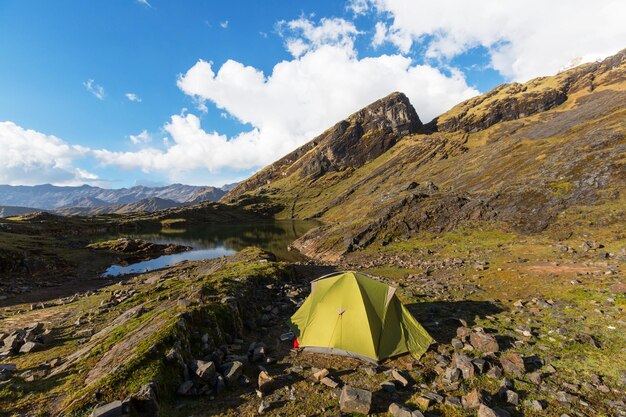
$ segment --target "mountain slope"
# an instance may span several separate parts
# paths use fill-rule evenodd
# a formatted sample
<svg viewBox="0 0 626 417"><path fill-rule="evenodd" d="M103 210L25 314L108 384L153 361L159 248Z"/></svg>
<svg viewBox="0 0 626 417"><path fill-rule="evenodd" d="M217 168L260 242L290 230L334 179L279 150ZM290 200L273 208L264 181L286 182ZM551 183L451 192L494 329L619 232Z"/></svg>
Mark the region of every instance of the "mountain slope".
<svg viewBox="0 0 626 417"><path fill-rule="evenodd" d="M496 225L526 233L542 232L557 220L558 215L571 206L606 204L607 208L626 191L626 125L626 51L599 63L586 64L551 77L542 77L523 84L507 84L458 105L426 125L422 125L405 97L396 93L367 107L241 184L224 197L225 202L255 197L282 207L278 217L318 218L326 224L296 241L295 246L314 257L336 260L344 253L378 242L407 237L425 231L439 232L472 223ZM359 123L359 114L380 114L372 123ZM403 109L397 119L392 111L383 110L396 107ZM359 132L357 136L343 133L351 130Z"/></svg>
<svg viewBox="0 0 626 417"><path fill-rule="evenodd" d="M130 188L114 189L106 189L85 185L78 187L60 187L47 184L34 186L18 186L0 185L0 205L24 206L42 209L52 209L74 207L100 207L112 204L120 205L135 202L149 198L155 197L180 203L197 203L205 201L218 201L227 191L214 187L204 187L175 184L164 187L152 187L138 186Z"/></svg>

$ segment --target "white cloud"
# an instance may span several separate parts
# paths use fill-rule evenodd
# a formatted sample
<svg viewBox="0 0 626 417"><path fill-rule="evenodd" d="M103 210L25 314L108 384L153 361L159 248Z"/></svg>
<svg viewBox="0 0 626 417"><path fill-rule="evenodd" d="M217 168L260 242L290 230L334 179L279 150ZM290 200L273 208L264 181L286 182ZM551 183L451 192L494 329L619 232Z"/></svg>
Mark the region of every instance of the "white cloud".
<svg viewBox="0 0 626 417"><path fill-rule="evenodd" d="M135 102L142 102L142 100L139 96L134 93L130 93L130 92L125 94L126 98L130 101Z"/></svg>
<svg viewBox="0 0 626 417"><path fill-rule="evenodd" d="M224 29L228 28L229 22L230 21L227 20L223 21L219 23L222 28Z"/></svg>
<svg viewBox="0 0 626 417"><path fill-rule="evenodd" d="M0 122L0 146L3 156L0 160L0 183L14 185L32 185L46 183L50 183L58 185L78 185L86 183L98 183L98 176L74 166L75 161L88 155L90 149L76 145L70 145L57 137L26 129L10 121Z"/></svg>
<svg viewBox="0 0 626 417"><path fill-rule="evenodd" d="M146 131L148 130L144 130L139 133L140 134L134 135L130 135L129 138L133 144L144 144L149 143L152 139L151 135Z"/></svg>
<svg viewBox="0 0 626 417"><path fill-rule="evenodd" d="M105 92L104 88L100 85L96 84L95 83L93 79L90 79L83 83L83 84L87 91L88 91L100 100L104 100L105 96Z"/></svg>
<svg viewBox="0 0 626 417"><path fill-rule="evenodd" d="M277 27L278 31L286 38L286 46L288 50L294 57L298 57L308 51L314 50L324 45L332 45L349 50L353 50L354 44L354 37L360 33L356 28L353 23L339 18L322 18L319 25L316 25L311 21L305 18L301 18L290 22L282 21L278 22Z"/></svg>
<svg viewBox="0 0 626 417"><path fill-rule="evenodd" d="M145 6L152 8L152 5L147 1L149 0L135 0L139 3Z"/></svg>
<svg viewBox="0 0 626 417"><path fill-rule="evenodd" d="M524 81L534 77L554 73L573 60L589 61L608 56L623 48L626 37L626 2L615 0L600 0L591 2L587 0L529 0L522 2L494 0L483 0L479 4L465 0L440 0L435 2L422 0L371 0L377 12L390 17L391 22L385 39L394 44L403 52L407 52L413 42L425 43L427 56L434 59L449 59L477 46L487 47L490 53L492 66L504 76L513 80ZM380 44L380 35L377 30L374 42Z"/></svg>
<svg viewBox="0 0 626 417"><path fill-rule="evenodd" d="M370 4L368 0L349 0L347 3L346 9L350 11L356 16L363 15L367 13L370 7Z"/></svg>
<svg viewBox="0 0 626 417"><path fill-rule="evenodd" d="M134 152L95 151L96 157L106 165L116 165L125 169L140 168L147 172L161 170L171 175L200 168L216 171L224 169L247 169L258 168L270 163L311 139L329 127L366 105L394 91L401 91L407 94L425 123L460 101L479 93L467 86L461 72L453 71L449 77L437 69L426 65L414 65L410 58L399 55L387 55L359 59L350 40L341 40L342 36L356 36L356 29L340 30L341 35L328 35L328 21L323 19L319 28L300 21L289 26L299 29L308 51L290 61L284 61L275 65L271 74L266 75L260 70L230 59L215 72L211 63L199 61L178 79L178 86L197 102L211 101L218 109L243 123L250 124L253 128L234 137L203 129L199 118L192 114L174 115L164 128L173 140L164 148L150 147ZM332 27L350 27L341 23Z"/></svg>
<svg viewBox="0 0 626 417"><path fill-rule="evenodd" d="M372 40L372 46L377 47L383 44L387 39L388 33L387 35L388 30L386 24L383 22L377 22L375 26L375 32L374 36Z"/></svg>

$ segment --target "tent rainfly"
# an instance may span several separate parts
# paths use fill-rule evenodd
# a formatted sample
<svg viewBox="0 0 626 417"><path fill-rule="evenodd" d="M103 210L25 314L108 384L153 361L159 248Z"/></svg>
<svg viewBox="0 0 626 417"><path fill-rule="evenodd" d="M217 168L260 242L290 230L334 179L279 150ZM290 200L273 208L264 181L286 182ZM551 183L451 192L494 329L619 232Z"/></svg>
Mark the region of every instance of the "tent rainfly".
<svg viewBox="0 0 626 417"><path fill-rule="evenodd" d="M300 345L306 351L335 354L353 357L372 362L376 362L408 352L416 358L421 357L433 341L431 337L399 300L395 288L357 272L340 272L319 278L311 282L311 293L290 320L290 326Z"/></svg>

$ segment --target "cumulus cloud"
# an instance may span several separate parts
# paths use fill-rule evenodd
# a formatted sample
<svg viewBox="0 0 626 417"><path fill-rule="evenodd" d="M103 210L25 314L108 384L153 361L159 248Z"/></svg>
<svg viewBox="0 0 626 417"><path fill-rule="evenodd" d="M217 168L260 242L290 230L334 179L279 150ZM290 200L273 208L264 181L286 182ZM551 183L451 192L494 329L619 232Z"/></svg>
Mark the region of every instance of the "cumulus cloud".
<svg viewBox="0 0 626 417"><path fill-rule="evenodd" d="M294 59L276 64L268 76L258 69L230 59L215 71L211 62L199 61L178 79L179 88L199 103L211 101L221 113L225 112L242 123L251 125L253 129L231 137L203 128L199 118L192 114L174 115L164 128L172 140L162 148L151 146L132 152L95 151L96 157L106 165L117 165L125 169L140 168L147 172L158 170L177 172L201 168L214 171L224 169L255 169L270 163L321 133L326 129L364 106L394 91L401 91L407 94L423 120L427 121L462 100L479 93L467 85L462 74L456 70L447 75L432 66L414 64L411 59L398 54L359 58L352 42L359 32L352 26L322 18L319 25L300 20L283 24L297 32L307 51L300 54L294 54Z"/></svg>
<svg viewBox="0 0 626 417"><path fill-rule="evenodd" d="M130 135L129 138L133 144L145 144L151 141L152 139L151 135L146 131L148 130L144 130L139 133L140 134L134 135Z"/></svg>
<svg viewBox="0 0 626 417"><path fill-rule="evenodd" d="M96 84L93 79L90 79L83 83L83 84L86 90L92 94L97 98L100 100L104 100L105 96L105 92L104 88L100 85Z"/></svg>
<svg viewBox="0 0 626 417"><path fill-rule="evenodd" d="M229 22L228 20L224 20L226 21L222 21L219 23L222 28L224 29L228 28Z"/></svg>
<svg viewBox="0 0 626 417"><path fill-rule="evenodd" d="M74 167L76 160L83 158L89 153L89 149L78 145L71 145L54 136L26 129L10 121L0 122L0 147L4 155L0 160L0 183L14 185L31 185L45 183L51 183L59 185L77 185L98 182L98 176L93 173Z"/></svg>
<svg viewBox="0 0 626 417"><path fill-rule="evenodd" d="M425 45L427 58L446 60L479 46L487 48L490 54L492 67L511 80L524 81L534 77L554 73L574 59L586 62L605 57L623 49L626 36L626 26L623 21L626 14L626 2L613 0L600 0L592 2L585 0L529 0L522 2L487 0L477 3L464 0L441 0L436 2L421 0L371 0L369 4L380 15L388 15L390 24L386 31L385 40L394 44L403 52L407 52L415 42ZM373 44L381 44L382 27L377 28Z"/></svg>
<svg viewBox="0 0 626 417"><path fill-rule="evenodd" d="M128 92L130 93L126 93L125 96L129 101L136 102L142 102L142 100L137 94Z"/></svg>

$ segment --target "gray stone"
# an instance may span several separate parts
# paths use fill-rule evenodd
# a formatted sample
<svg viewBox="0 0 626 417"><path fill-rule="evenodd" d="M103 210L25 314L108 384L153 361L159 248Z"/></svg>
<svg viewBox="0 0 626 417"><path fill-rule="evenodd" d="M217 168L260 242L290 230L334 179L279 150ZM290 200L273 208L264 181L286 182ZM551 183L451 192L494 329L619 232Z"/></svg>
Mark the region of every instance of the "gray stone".
<svg viewBox="0 0 626 417"><path fill-rule="evenodd" d="M474 377L474 367L470 359L467 355L456 352L453 357L453 362L457 368L461 370L464 379L469 380Z"/></svg>
<svg viewBox="0 0 626 417"><path fill-rule="evenodd" d="M456 349L462 349L464 344L463 343L460 339L454 338L451 341L451 345Z"/></svg>
<svg viewBox="0 0 626 417"><path fill-rule="evenodd" d="M508 403L514 405L518 405L519 403L519 396L516 392L509 389L505 389L507 390L503 390L502 395L503 399Z"/></svg>
<svg viewBox="0 0 626 417"><path fill-rule="evenodd" d="M537 400L527 400L525 401L524 402L524 406L532 411L538 412L543 411L544 408L541 402Z"/></svg>
<svg viewBox="0 0 626 417"><path fill-rule="evenodd" d="M160 408L156 383L152 382L145 385L135 394L131 396L129 401L133 414L134 415L144 417L159 417Z"/></svg>
<svg viewBox="0 0 626 417"><path fill-rule="evenodd" d="M556 398L558 402L565 403L572 403L577 401L578 397L575 396L564 391L558 391L556 394Z"/></svg>
<svg viewBox="0 0 626 417"><path fill-rule="evenodd" d="M443 402L444 398L444 397L434 392L427 392L421 395L424 397L431 400L436 402L439 403Z"/></svg>
<svg viewBox="0 0 626 417"><path fill-rule="evenodd" d="M484 359L478 358L476 358L472 360L472 362L476 368L476 369L478 372L479 373L483 373L486 365L486 361Z"/></svg>
<svg viewBox="0 0 626 417"><path fill-rule="evenodd" d="M369 391L345 385L341 391L340 400L340 408L342 412L351 413L356 413L369 414L371 406L372 397L372 393Z"/></svg>
<svg viewBox="0 0 626 417"><path fill-rule="evenodd" d="M120 401L114 401L107 404L100 406L96 407L92 412L90 416L93 417L123 417L128 415L125 405Z"/></svg>
<svg viewBox="0 0 626 417"><path fill-rule="evenodd" d="M462 406L461 400L459 397L455 396L447 396L445 399L444 404L457 408L461 408Z"/></svg>
<svg viewBox="0 0 626 417"><path fill-rule="evenodd" d="M542 376L541 372L537 371L535 372L534 372L527 374L527 377L530 382L536 385L540 385L542 381Z"/></svg>
<svg viewBox="0 0 626 417"><path fill-rule="evenodd" d="M458 368L452 367L447 367L444 374L444 379L450 382L456 382L461 376L461 372Z"/></svg>
<svg viewBox="0 0 626 417"><path fill-rule="evenodd" d="M505 415L509 415L509 413L503 414L498 413L499 410L497 411L490 407L488 407L484 404L481 404L478 408L478 413L475 415L478 417L504 417Z"/></svg>
<svg viewBox="0 0 626 417"><path fill-rule="evenodd" d="M43 345L39 343L35 342L26 342L20 347L19 352L22 353L36 352L37 351L43 349Z"/></svg>
<svg viewBox="0 0 626 417"><path fill-rule="evenodd" d="M412 411L406 407L403 406L397 403L392 403L389 407L388 412L394 417L423 417L423 415L419 410Z"/></svg>

